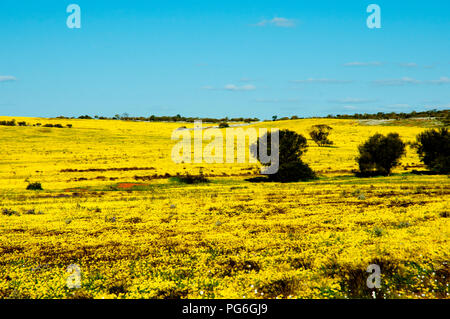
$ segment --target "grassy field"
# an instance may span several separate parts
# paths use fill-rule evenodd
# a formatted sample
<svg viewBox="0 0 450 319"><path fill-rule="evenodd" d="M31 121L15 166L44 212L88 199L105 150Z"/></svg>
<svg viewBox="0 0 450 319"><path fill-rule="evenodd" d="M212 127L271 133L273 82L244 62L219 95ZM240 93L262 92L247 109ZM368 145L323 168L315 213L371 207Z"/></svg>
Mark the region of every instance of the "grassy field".
<svg viewBox="0 0 450 319"><path fill-rule="evenodd" d="M335 143L330 147L318 147L310 140L304 159L320 176L316 181L295 183L253 183L245 180L260 172L257 164L176 164L171 161L172 131L182 126L193 127L184 123L151 123L104 120L67 120L15 117L17 121L46 124L51 123L72 124L73 128L50 128L38 126L14 127L0 126L0 298L374 298L449 298L450 266L449 177L440 175L415 175L412 170L425 170L414 151L408 147L406 155L390 177L357 178L351 173L356 167L357 146L374 133L398 132L404 141L413 142L416 135L436 123L427 120L380 123L351 120L313 119L256 123L250 127L288 128L305 135L313 124L327 124L334 128L330 137ZM382 287L374 291L366 288L367 268L371 264L381 265ZM210 179L210 183L187 185L174 178L177 174L197 174L201 171ZM81 272L81 287L73 290L67 286L68 265L78 264ZM25 190L30 181L42 183L42 191Z"/></svg>

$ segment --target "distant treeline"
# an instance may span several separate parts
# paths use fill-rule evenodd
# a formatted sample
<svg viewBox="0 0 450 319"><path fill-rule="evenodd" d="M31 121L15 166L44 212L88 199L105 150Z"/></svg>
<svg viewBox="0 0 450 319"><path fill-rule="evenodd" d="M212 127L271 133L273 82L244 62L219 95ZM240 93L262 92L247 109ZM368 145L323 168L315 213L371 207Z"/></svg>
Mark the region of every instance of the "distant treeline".
<svg viewBox="0 0 450 319"><path fill-rule="evenodd" d="M384 119L392 119L397 120L413 118L440 118L444 119L449 117L450 113L449 110L440 110L432 109L434 110L415 112L417 111L413 111L409 113L399 113L393 112L387 113L381 112L370 114L366 113L362 114L357 113L352 115L329 115L325 117L312 117L315 118L322 118L345 119L375 119L379 120ZM278 118L275 114L272 118L273 122L274 121L304 119L307 117L301 117L295 116Z"/></svg>
<svg viewBox="0 0 450 319"><path fill-rule="evenodd" d="M227 117L218 119L218 118L192 117L185 117L180 115L172 116L158 116L152 115L148 117L133 117L125 113L122 115L117 114L113 117L107 117L95 115L94 117L87 115L83 115L78 117L78 119L89 119L112 120L137 121L156 122L189 122L193 123L195 121L200 120L203 122L213 123L232 122L244 122L248 123L253 122L257 122L260 120L257 118L242 118L244 117L236 118L229 118ZM63 116L59 116L58 119L74 119L74 117L69 118Z"/></svg>
<svg viewBox="0 0 450 319"><path fill-rule="evenodd" d="M17 123L15 119L13 119L9 121L0 121L0 125L3 126L36 126L41 127L39 126L46 127L52 127L59 128L63 128L65 127L61 124L46 124L42 125L41 123L31 124L25 122L25 121L18 122ZM72 124L67 124L66 127L68 128L72 128Z"/></svg>
<svg viewBox="0 0 450 319"><path fill-rule="evenodd" d="M112 120L137 121L156 122L189 122L191 123L197 120L201 120L202 122L215 123L240 122L250 123L261 121L257 118L246 118L242 117L238 118L216 118L194 117L185 117L180 115L172 116L158 116L152 115L148 117L136 117L130 116L126 113L121 115L117 114L113 117L83 115L78 117L78 119L89 119ZM392 119L396 120L425 117L430 118L449 118L450 110L440 110L432 109L432 110L406 113L400 112L402 113L393 112L387 113L381 112L370 114L366 113L362 114L357 113L352 115L343 114L345 115L329 115L325 117L312 117L315 118L353 119ZM272 121L289 120L294 120L298 119L311 118L311 117L300 117L295 115L290 117L283 117L279 118L275 114L272 118ZM76 119L73 117L59 116L58 119Z"/></svg>
<svg viewBox="0 0 450 319"><path fill-rule="evenodd" d="M137 121L154 122L187 122L192 123L197 120L208 123L246 122L245 123L257 122L261 120L257 118L246 118L242 117L236 118L227 118L186 117L180 115L172 116L158 116L152 115L148 117L133 117L125 113L121 115L117 114L113 117L82 115L77 118L80 119L89 119L112 120ZM401 113L392 112L388 113L381 112L370 114L366 113L362 114L357 113L352 115L329 115L325 117L313 117L316 118L351 119L374 119L378 120L385 119L391 119L398 120L414 118L439 118L448 123L450 115L450 110L441 110L431 109L433 110L405 113L401 112ZM0 121L0 125L11 126L28 126L28 124L24 122L17 122L17 124L14 119L9 121ZM289 120L304 119L304 117L295 116L278 118L276 115L272 116L272 121ZM58 116L57 119L75 119L75 117ZM59 124L53 124L54 127L63 127ZM52 124L46 124L47 127L52 127ZM38 124L32 126L40 126L39 122ZM67 127L71 127L70 123Z"/></svg>
<svg viewBox="0 0 450 319"><path fill-rule="evenodd" d="M387 113L379 112L374 114L370 114L364 113L365 114L343 115L328 115L327 118L352 119L393 119L397 120L404 119L425 117L442 118L446 118L449 114L449 110L440 110L432 109L434 110L415 112L417 111L413 111L409 113L399 113L393 112Z"/></svg>

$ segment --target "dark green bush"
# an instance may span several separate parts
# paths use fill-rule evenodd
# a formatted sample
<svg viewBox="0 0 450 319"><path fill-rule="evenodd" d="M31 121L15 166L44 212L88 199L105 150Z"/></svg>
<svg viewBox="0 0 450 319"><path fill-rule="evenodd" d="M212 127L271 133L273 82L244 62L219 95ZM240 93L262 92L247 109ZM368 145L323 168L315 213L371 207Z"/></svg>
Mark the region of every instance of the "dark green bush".
<svg viewBox="0 0 450 319"><path fill-rule="evenodd" d="M315 125L311 127L309 134L313 141L317 143L317 145L322 146L331 145L334 143L328 139L328 137L332 129L333 128L329 126L324 124L318 124L320 125Z"/></svg>
<svg viewBox="0 0 450 319"><path fill-rule="evenodd" d="M200 175L190 175L188 172L187 174L183 176L181 175L177 175L176 177L172 178L178 182L186 184L191 184L208 183L209 181L203 174L203 173L198 174Z"/></svg>
<svg viewBox="0 0 450 319"><path fill-rule="evenodd" d="M301 156L307 151L307 141L305 137L295 132L288 130L279 130L279 168L276 173L267 175L269 181L282 182L294 182L317 178L316 175L310 167L301 160ZM271 155L271 142L272 134L269 132L266 137L262 137L257 141L257 145L254 145L251 150L254 156L258 156L258 148L265 144L267 145L267 153ZM270 163L262 165L269 166Z"/></svg>
<svg viewBox="0 0 450 319"><path fill-rule="evenodd" d="M2 211L2 214L8 216L12 216L14 215L19 216L20 214L18 212L11 209L4 208Z"/></svg>
<svg viewBox="0 0 450 319"><path fill-rule="evenodd" d="M443 128L438 130L429 130L422 133L417 136L417 143L416 141L417 152L421 160L430 170L438 173L447 174L450 172L450 135L447 128Z"/></svg>
<svg viewBox="0 0 450 319"><path fill-rule="evenodd" d="M360 156L357 159L360 170L358 174L359 176L388 175L391 173L392 168L398 165L400 159L405 153L405 145L402 141L397 133L391 133L386 136L380 134L376 134L371 137L363 144L358 147Z"/></svg>
<svg viewBox="0 0 450 319"><path fill-rule="evenodd" d="M219 124L219 128L228 128L229 126L229 124L225 122L223 122Z"/></svg>
<svg viewBox="0 0 450 319"><path fill-rule="evenodd" d="M0 125L5 126L15 126L16 124L16 123L15 119L10 120L12 121L0 121Z"/></svg>
<svg viewBox="0 0 450 319"><path fill-rule="evenodd" d="M27 188L25 189L30 190L43 190L41 183L37 182L32 183L28 184Z"/></svg>

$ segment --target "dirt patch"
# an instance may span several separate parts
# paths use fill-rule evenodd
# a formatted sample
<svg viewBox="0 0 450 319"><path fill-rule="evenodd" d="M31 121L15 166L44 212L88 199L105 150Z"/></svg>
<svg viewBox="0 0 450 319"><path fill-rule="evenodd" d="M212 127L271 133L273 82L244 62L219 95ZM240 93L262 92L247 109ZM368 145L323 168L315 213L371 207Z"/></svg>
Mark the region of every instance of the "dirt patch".
<svg viewBox="0 0 450 319"><path fill-rule="evenodd" d="M125 183L121 183L117 184L117 189L131 189L137 186L148 186L148 184L140 183L129 183L123 182Z"/></svg>

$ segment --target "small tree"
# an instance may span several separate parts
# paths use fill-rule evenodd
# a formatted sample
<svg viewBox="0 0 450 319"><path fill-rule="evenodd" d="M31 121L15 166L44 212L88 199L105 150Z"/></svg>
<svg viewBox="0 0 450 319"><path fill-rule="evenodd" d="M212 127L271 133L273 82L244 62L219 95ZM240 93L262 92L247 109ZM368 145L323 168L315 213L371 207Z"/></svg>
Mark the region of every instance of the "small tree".
<svg viewBox="0 0 450 319"><path fill-rule="evenodd" d="M333 128L329 126L324 124L318 124L320 125L315 125L311 127L309 134L313 141L317 143L318 146L322 146L331 145L334 143L328 139L328 137L332 129Z"/></svg>
<svg viewBox="0 0 450 319"><path fill-rule="evenodd" d="M279 130L279 170L274 174L267 175L270 181L283 182L296 182L302 180L314 179L316 176L313 170L305 163L301 160L301 156L307 151L307 141L305 137L290 130ZM262 145L266 143L267 153L271 155L271 140L272 136L270 132L268 132L266 137L264 136L258 140L256 147L252 147L253 156L257 156L258 148ZM262 164L266 166L271 164Z"/></svg>
<svg viewBox="0 0 450 319"><path fill-rule="evenodd" d="M229 124L225 122L220 122L218 127L221 128L228 128L229 126Z"/></svg>
<svg viewBox="0 0 450 319"><path fill-rule="evenodd" d="M29 190L43 190L41 183L37 182L33 182L35 183L29 183L26 189Z"/></svg>
<svg viewBox="0 0 450 319"><path fill-rule="evenodd" d="M450 172L450 135L447 128L442 128L439 130L429 130L422 133L417 136L417 141L416 145L418 154L422 162L431 170L436 172L445 174Z"/></svg>
<svg viewBox="0 0 450 319"><path fill-rule="evenodd" d="M364 176L373 175L389 175L393 167L397 166L401 157L405 154L405 145L402 141L397 133L391 133L386 136L380 134L376 134L371 137L363 144L358 147L360 155L357 159L360 171L360 175Z"/></svg>

